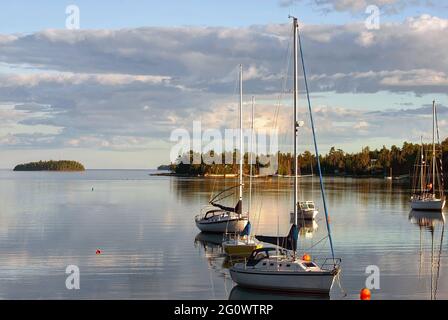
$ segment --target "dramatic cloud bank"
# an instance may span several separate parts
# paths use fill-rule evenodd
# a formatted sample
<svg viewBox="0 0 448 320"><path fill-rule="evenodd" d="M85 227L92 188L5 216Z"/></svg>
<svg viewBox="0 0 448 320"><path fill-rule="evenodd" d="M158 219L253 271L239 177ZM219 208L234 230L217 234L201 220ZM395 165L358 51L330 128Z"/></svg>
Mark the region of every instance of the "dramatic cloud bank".
<svg viewBox="0 0 448 320"><path fill-rule="evenodd" d="M245 66L245 94L257 96L259 117L267 117L265 121L259 120L259 126L272 127L276 96L290 87L290 74L285 82L285 75L291 71L288 62L291 26L287 25L268 25L243 28L192 27L174 28L148 28L113 30L49 30L27 35L0 35L0 145L10 148L44 148L81 147L123 150L148 148L168 139L170 131L178 127L190 128L193 120L203 119L204 125L230 127L234 125L236 93L236 66L241 63ZM347 95L379 93L403 94L406 98L427 94L446 94L448 87L448 59L445 51L448 46L448 21L434 16L424 15L398 23L382 24L380 30L368 31L363 24L331 25L306 25L301 28L311 90L317 96L321 93L343 94ZM403 119L421 128L425 113L408 116L412 108L385 116L383 109L394 107L387 105L378 106L382 110L365 110L329 102L316 106L316 115L322 140L327 143L352 140L354 136L374 138L379 137L397 138L404 137L402 124L396 125ZM335 1L334 6L355 9L365 1ZM288 129L288 107L280 119ZM397 4L401 1L379 0L383 4Z"/></svg>

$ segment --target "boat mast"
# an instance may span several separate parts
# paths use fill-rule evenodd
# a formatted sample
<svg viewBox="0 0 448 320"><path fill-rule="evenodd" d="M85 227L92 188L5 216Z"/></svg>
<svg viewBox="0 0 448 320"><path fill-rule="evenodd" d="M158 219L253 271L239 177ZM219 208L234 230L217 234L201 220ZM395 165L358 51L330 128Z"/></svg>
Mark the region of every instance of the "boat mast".
<svg viewBox="0 0 448 320"><path fill-rule="evenodd" d="M239 199L241 207L241 213L243 212L242 208L243 186L243 156L244 158L243 134L242 130L243 130L243 118L242 114L243 96L243 67L241 63L240 65L240 91L239 112L239 121L240 125L239 144L240 153L239 166Z"/></svg>
<svg viewBox="0 0 448 320"><path fill-rule="evenodd" d="M251 117L251 128L250 137L249 164L250 168L249 177L249 196L248 215L248 219L249 221L249 216L251 212L252 191L252 178L253 170L252 166L253 156L253 149L254 119L254 110L255 98L256 97L252 96Z"/></svg>
<svg viewBox="0 0 448 320"><path fill-rule="evenodd" d="M295 225L298 225L297 203L298 199L298 171L297 148L297 111L298 89L298 60L297 62L298 54L298 50L297 46L298 42L297 36L298 24L297 18L293 17L293 28L294 38L293 42L294 42L293 46L294 50L294 86L293 90L294 100L293 106L294 118L293 116L294 122L294 167L294 213Z"/></svg>
<svg viewBox="0 0 448 320"><path fill-rule="evenodd" d="M421 167L420 174L421 192L423 196L424 190L424 169L425 165L424 156L423 137L422 135L421 138Z"/></svg>
<svg viewBox="0 0 448 320"><path fill-rule="evenodd" d="M432 193L434 197L435 195L435 184L436 164L436 160L435 141L435 100L433 100L433 110L432 108L433 114L433 134L432 141L433 145L432 152Z"/></svg>

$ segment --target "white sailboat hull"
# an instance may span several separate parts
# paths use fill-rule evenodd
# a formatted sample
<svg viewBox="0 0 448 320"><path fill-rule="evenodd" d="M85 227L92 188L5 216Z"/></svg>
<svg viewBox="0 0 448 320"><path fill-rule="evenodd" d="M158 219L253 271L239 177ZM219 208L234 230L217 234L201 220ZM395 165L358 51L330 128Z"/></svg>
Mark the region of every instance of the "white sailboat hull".
<svg viewBox="0 0 448 320"><path fill-rule="evenodd" d="M197 226L202 232L215 233L238 233L242 232L248 223L248 219L244 217L239 218L229 219L230 220L225 219L220 221L213 221L209 222L200 220L195 222Z"/></svg>
<svg viewBox="0 0 448 320"><path fill-rule="evenodd" d="M446 200L444 199L435 199L431 198L433 199L411 199L411 206L412 210L437 211L442 211L445 205Z"/></svg>
<svg viewBox="0 0 448 320"><path fill-rule="evenodd" d="M288 292L329 294L334 281L335 276L334 272L329 271L315 272L303 272L299 273L295 272L261 272L248 269L243 269L232 267L230 270L232 280L242 287L247 288L259 289L277 291Z"/></svg>

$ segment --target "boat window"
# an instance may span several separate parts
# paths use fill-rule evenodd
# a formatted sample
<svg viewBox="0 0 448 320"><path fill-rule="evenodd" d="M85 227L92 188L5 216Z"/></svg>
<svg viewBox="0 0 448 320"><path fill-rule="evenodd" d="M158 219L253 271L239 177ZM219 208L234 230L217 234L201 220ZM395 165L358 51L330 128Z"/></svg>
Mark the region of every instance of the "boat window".
<svg viewBox="0 0 448 320"><path fill-rule="evenodd" d="M271 263L270 262L270 266L273 266L275 264Z"/></svg>
<svg viewBox="0 0 448 320"><path fill-rule="evenodd" d="M254 260L260 260L266 258L267 258L267 256L265 252L259 252L254 258Z"/></svg>
<svg viewBox="0 0 448 320"><path fill-rule="evenodd" d="M266 262L265 263L264 261L263 266L266 266Z"/></svg>
<svg viewBox="0 0 448 320"><path fill-rule="evenodd" d="M308 268L317 267L313 262L303 262L303 265Z"/></svg>
<svg viewBox="0 0 448 320"><path fill-rule="evenodd" d="M288 264L287 263L287 267L290 267L292 265Z"/></svg>

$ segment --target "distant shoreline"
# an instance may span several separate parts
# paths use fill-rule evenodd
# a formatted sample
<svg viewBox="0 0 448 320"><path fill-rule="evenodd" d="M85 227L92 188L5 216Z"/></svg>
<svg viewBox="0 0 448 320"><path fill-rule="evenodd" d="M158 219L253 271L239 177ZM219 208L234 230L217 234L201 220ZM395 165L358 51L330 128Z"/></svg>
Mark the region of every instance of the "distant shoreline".
<svg viewBox="0 0 448 320"><path fill-rule="evenodd" d="M159 176L176 177L199 178L219 178L224 179L229 178L233 179L237 178L238 174L212 174L200 175L184 174L169 172L160 172L156 173L148 174L151 176ZM379 175L354 175L332 174L323 174L323 177L329 177L352 178L359 179L366 178L383 179L389 181L402 182L409 181L410 177L408 176L404 177L404 176L393 177L392 180L385 176ZM293 178L293 176L277 175L266 175L258 176L251 176L254 178ZM319 177L316 175L299 175L298 177L302 178L307 177ZM245 174L244 177L250 177Z"/></svg>

